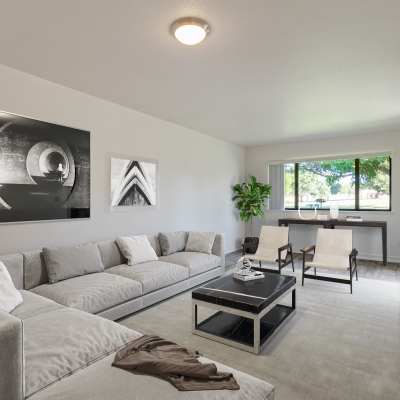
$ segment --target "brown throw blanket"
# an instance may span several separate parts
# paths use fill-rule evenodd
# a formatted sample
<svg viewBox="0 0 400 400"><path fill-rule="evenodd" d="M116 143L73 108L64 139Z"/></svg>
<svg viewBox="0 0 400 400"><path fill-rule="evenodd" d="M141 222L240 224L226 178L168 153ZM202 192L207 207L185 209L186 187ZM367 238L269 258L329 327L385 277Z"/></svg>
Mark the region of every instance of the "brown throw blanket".
<svg viewBox="0 0 400 400"><path fill-rule="evenodd" d="M116 355L112 365L136 373L155 376L166 380L173 384L179 391L218 390L226 389L231 390L239 390L239 386L231 373L218 372L215 364L203 364L199 362L197 353L190 352L185 348L156 336L144 335L123 347Z"/></svg>

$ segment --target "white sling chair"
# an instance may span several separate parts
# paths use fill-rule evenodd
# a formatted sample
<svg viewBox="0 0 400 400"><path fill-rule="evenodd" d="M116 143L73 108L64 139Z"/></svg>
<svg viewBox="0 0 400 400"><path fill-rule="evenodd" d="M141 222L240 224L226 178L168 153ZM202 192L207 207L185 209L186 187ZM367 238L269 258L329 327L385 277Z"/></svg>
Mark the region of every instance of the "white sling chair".
<svg viewBox="0 0 400 400"><path fill-rule="evenodd" d="M257 250L255 254L246 254L245 257L250 259L259 261L260 269L264 271L278 272L281 273L281 269L286 266L292 263L292 268L294 273L294 268L292 247L289 241L289 228L281 226L262 226ZM278 263L278 270L265 268L262 267L262 262Z"/></svg>
<svg viewBox="0 0 400 400"><path fill-rule="evenodd" d="M357 265L357 250L352 248L352 231L341 229L329 229L319 228L317 234L316 245L302 249L303 257L302 286L305 278L348 284L352 294L353 275L355 271L357 281L358 280ZM317 268L329 269L345 271L349 271L349 279L343 279L317 275ZM306 261L306 254L313 252L314 256L312 261ZM312 268L314 269L314 275L305 273Z"/></svg>

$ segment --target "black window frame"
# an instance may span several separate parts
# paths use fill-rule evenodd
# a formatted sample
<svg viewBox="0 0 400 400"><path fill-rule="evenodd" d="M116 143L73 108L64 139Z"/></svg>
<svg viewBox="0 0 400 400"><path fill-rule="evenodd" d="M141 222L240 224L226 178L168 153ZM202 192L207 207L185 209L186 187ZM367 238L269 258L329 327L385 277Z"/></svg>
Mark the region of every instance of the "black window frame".
<svg viewBox="0 0 400 400"><path fill-rule="evenodd" d="M360 196L359 198L360 190L360 160L363 160L363 158L354 158L355 170L355 208L339 208L340 211L346 211L350 212L353 211L362 212L366 211L379 212L392 212L392 157L389 155L386 156L389 158L389 208L384 209L364 208L360 208ZM296 162L292 163L284 163L287 164L294 164L294 173L295 207L285 207L284 210L297 210L299 203L299 166L300 162ZM300 210L313 210L313 208L300 208ZM317 210L329 210L329 208L322 207Z"/></svg>

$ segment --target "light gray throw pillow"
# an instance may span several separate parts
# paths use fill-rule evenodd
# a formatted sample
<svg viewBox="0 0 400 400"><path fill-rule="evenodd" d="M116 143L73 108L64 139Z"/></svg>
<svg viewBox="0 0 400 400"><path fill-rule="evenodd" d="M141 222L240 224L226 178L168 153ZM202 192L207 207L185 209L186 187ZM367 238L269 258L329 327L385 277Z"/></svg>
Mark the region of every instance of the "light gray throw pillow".
<svg viewBox="0 0 400 400"><path fill-rule="evenodd" d="M211 254L212 248L215 240L216 234L212 232L189 232L188 239L186 244L185 251L206 253L207 254Z"/></svg>
<svg viewBox="0 0 400 400"><path fill-rule="evenodd" d="M177 252L183 251L185 248L188 236L188 233L183 231L176 231L178 232L160 233L159 236L159 241L163 257Z"/></svg>
<svg viewBox="0 0 400 400"><path fill-rule="evenodd" d="M118 237L116 241L122 253L127 260L128 265L133 266L131 265L139 264L144 262L153 261L157 261L158 257L150 243L146 235L136 235L138 236L124 237Z"/></svg>
<svg viewBox="0 0 400 400"><path fill-rule="evenodd" d="M104 271L104 267L97 245L89 243L84 245L58 248L43 248L43 254L50 283L55 283L73 277Z"/></svg>

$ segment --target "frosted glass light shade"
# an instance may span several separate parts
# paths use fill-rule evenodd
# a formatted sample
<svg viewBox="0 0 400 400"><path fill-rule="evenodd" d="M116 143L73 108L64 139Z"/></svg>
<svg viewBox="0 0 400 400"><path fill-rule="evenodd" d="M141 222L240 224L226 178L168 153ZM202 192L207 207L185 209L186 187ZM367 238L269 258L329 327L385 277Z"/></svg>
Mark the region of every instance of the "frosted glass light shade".
<svg viewBox="0 0 400 400"><path fill-rule="evenodd" d="M183 44L191 46L198 44L204 40L210 31L209 24L205 21L197 18L191 17L186 17L176 20L171 26L171 32L176 39Z"/></svg>

